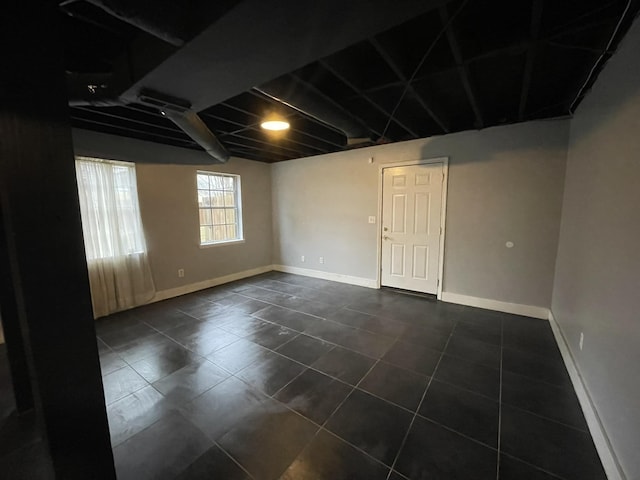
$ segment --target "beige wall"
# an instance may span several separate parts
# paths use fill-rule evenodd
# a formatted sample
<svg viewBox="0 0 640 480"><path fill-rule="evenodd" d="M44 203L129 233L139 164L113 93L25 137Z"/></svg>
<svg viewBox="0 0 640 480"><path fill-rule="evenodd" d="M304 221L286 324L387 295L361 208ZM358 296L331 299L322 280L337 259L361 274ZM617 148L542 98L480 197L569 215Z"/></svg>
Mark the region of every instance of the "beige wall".
<svg viewBox="0 0 640 480"><path fill-rule="evenodd" d="M636 21L618 51L609 62L572 120L560 238L552 310L569 344L573 356L628 480L640 479L640 342L640 54L640 22ZM583 350L578 347L581 331L585 334Z"/></svg>
<svg viewBox="0 0 640 480"><path fill-rule="evenodd" d="M542 307L550 307L559 226L568 134L568 120L529 123L436 137L278 163L272 167L274 218L274 263L370 279L376 279L377 249L377 227L367 222L369 215L378 215L378 181L381 165L387 163L447 156L450 162L447 204L444 291L482 298ZM515 247L511 249L505 247L506 241L514 241ZM326 262L322 265L317 260L321 255ZM300 259L303 254L307 260L303 264Z"/></svg>
<svg viewBox="0 0 640 480"><path fill-rule="evenodd" d="M167 290L239 272L270 265L272 250L271 189L270 168L268 164L233 158L227 164L210 166L192 165L209 158L205 153L80 130L73 130L76 153L114 159L135 161L140 207L154 280L158 291ZM199 225L196 195L196 170L209 170L241 175L244 235L245 243L200 248L199 243ZM185 268L185 278L178 278L176 271L180 268ZM184 165L169 165L146 163L168 161Z"/></svg>

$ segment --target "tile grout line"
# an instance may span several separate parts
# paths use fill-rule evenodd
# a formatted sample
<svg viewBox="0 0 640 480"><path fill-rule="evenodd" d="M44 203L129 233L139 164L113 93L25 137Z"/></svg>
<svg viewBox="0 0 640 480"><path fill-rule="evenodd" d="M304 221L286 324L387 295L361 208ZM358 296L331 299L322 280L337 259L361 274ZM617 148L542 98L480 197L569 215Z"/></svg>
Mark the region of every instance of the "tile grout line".
<svg viewBox="0 0 640 480"><path fill-rule="evenodd" d="M427 385L418 404L415 412L397 452L386 479L389 480L408 438L409 434L418 415L418 412L422 405L433 380L440 364L444 356L444 353L454 333L457 326L457 321L450 333L446 343L445 344Z"/></svg>

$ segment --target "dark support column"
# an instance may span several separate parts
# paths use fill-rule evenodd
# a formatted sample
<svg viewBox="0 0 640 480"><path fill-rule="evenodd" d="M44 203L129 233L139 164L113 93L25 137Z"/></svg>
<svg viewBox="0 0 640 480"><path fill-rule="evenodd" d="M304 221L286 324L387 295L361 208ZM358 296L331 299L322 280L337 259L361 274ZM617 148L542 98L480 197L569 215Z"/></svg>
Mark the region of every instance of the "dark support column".
<svg viewBox="0 0 640 480"><path fill-rule="evenodd" d="M10 270L1 274L10 276L35 394L36 411L43 424L57 479L115 479L91 304L81 225L60 38L56 25L60 17L55 0L8 0L3 6L0 27L3 70L0 75L0 203Z"/></svg>
<svg viewBox="0 0 640 480"><path fill-rule="evenodd" d="M6 241L2 212L0 207L0 273L0 313L7 351L15 401L16 411L21 414L33 409L34 402L25 346L19 320L15 291L11 277L7 272L11 271L8 248Z"/></svg>

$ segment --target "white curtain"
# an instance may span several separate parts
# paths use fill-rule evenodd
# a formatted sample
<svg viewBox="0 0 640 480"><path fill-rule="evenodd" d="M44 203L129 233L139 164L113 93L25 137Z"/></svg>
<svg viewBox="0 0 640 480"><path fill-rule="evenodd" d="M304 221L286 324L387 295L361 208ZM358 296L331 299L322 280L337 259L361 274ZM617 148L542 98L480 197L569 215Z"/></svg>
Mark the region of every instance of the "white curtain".
<svg viewBox="0 0 640 480"><path fill-rule="evenodd" d="M153 297L155 290L148 259L138 202L135 169L132 164L80 157L76 158L76 169L85 246L94 314L95 318L148 302Z"/></svg>

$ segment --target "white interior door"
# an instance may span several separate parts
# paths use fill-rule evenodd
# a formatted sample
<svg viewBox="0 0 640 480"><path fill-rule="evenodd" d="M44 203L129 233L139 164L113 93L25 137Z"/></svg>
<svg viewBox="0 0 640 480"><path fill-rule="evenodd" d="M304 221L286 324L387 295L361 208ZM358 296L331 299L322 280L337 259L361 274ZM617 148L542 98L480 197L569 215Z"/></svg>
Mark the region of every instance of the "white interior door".
<svg viewBox="0 0 640 480"><path fill-rule="evenodd" d="M444 173L442 163L434 163L409 166L387 168L383 170L382 220L381 285L426 293L437 294L438 283L442 205L442 193Z"/></svg>

